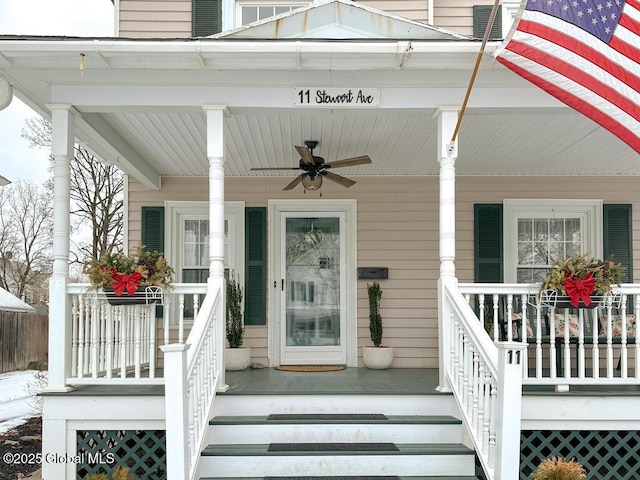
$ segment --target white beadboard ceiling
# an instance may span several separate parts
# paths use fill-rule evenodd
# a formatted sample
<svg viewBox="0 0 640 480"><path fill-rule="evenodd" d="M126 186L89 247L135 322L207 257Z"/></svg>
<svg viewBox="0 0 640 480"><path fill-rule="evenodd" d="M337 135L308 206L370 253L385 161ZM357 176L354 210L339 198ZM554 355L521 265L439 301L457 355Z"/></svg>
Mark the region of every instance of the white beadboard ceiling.
<svg viewBox="0 0 640 480"><path fill-rule="evenodd" d="M251 167L297 166L299 159L293 145L303 145L304 140L318 140L320 144L314 153L330 161L366 154L372 158L373 164L341 169L339 173L347 175L438 175L439 168L436 157L437 123L431 109L422 113L337 113L316 115L289 110L269 113L231 113L226 119L225 141L226 147L225 173L229 176L294 176L296 172L250 172ZM499 111L468 111L464 118L459 136L459 155L456 167L457 175L593 175L640 174L640 161L636 153L619 140L589 120L576 113L534 113L528 112L504 114ZM104 118L163 176L206 176L208 172L205 136L205 115L197 113L106 113Z"/></svg>

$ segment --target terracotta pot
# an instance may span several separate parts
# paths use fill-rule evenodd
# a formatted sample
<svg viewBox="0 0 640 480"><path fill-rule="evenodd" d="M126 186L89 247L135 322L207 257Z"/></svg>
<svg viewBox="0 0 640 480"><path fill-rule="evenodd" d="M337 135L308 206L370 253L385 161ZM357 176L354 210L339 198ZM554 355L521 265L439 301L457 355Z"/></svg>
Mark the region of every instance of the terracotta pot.
<svg viewBox="0 0 640 480"><path fill-rule="evenodd" d="M371 346L365 346L363 349L363 361L366 367L372 369L387 369L390 367L393 360L393 347L387 347L383 346L379 347Z"/></svg>
<svg viewBox="0 0 640 480"><path fill-rule="evenodd" d="M239 371L247 369L251 363L251 348L226 348L225 351L225 355L224 359L225 363L225 370L230 371Z"/></svg>

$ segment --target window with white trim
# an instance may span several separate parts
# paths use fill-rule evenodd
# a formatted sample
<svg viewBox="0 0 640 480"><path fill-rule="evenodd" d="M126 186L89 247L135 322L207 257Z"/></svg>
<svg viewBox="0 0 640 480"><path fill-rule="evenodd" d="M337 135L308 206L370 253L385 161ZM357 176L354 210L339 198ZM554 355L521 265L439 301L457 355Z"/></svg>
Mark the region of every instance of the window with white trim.
<svg viewBox="0 0 640 480"><path fill-rule="evenodd" d="M602 200L504 200L504 230L505 282L536 283L543 279L554 260L568 256L574 253L580 253L602 258Z"/></svg>
<svg viewBox="0 0 640 480"><path fill-rule="evenodd" d="M236 22L238 26L246 25L256 21L261 20L281 14L308 5L310 2L301 2L297 3L285 2L281 3L277 2L260 3L258 2L236 2L237 8Z"/></svg>

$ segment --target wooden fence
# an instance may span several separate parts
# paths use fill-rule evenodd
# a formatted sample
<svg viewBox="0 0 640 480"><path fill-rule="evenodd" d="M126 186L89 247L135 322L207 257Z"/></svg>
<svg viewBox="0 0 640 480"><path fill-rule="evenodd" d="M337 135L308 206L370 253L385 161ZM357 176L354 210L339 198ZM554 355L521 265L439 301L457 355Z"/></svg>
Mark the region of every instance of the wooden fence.
<svg viewBox="0 0 640 480"><path fill-rule="evenodd" d="M31 362L46 362L48 355L48 316L28 313L0 311L0 373L26 369Z"/></svg>

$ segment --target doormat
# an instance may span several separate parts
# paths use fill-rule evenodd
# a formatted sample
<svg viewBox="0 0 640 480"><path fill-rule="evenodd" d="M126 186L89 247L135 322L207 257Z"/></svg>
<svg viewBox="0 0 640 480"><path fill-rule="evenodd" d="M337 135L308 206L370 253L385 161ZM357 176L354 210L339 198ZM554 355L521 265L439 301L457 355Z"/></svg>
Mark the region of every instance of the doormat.
<svg viewBox="0 0 640 480"><path fill-rule="evenodd" d="M353 451L399 451L398 447L393 443L271 443L268 448L268 452L285 452L289 451L304 452L312 452L322 451L330 452Z"/></svg>
<svg viewBox="0 0 640 480"><path fill-rule="evenodd" d="M319 372L338 371L346 369L344 366L334 365L283 365L274 367L277 370L283 371L302 372Z"/></svg>
<svg viewBox="0 0 640 480"><path fill-rule="evenodd" d="M277 421L286 420L324 420L328 421L363 420L389 420L384 414L270 414L267 418L267 420Z"/></svg>

